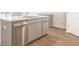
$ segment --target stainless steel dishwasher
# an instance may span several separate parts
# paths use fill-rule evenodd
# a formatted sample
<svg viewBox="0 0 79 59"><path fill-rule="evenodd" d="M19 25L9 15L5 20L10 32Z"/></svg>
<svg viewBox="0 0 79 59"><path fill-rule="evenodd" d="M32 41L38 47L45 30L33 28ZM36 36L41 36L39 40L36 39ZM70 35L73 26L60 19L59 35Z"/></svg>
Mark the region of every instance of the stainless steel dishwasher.
<svg viewBox="0 0 79 59"><path fill-rule="evenodd" d="M28 21L22 21L20 22L14 22L12 26L13 26L12 31L13 32L12 37L12 45L15 46L23 46L27 43L28 39Z"/></svg>

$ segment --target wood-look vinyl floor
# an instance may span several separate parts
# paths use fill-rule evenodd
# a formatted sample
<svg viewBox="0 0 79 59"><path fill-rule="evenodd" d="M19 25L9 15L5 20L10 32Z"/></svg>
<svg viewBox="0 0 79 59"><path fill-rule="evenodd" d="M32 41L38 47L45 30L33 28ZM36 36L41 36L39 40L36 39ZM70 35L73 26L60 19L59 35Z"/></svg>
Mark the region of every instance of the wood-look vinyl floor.
<svg viewBox="0 0 79 59"><path fill-rule="evenodd" d="M79 37L77 37L71 34L65 32L65 30L53 27L49 29L48 35L45 36L34 41L27 46L78 46L79 44Z"/></svg>

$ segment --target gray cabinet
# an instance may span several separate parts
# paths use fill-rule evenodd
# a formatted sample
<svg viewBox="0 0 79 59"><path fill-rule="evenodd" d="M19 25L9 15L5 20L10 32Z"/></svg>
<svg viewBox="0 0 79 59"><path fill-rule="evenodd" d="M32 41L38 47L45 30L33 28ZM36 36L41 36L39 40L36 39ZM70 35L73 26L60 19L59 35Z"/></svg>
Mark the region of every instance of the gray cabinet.
<svg viewBox="0 0 79 59"><path fill-rule="evenodd" d="M40 22L36 24L36 29L37 27L36 32L37 35L36 36L38 39L41 35L42 37L42 22Z"/></svg>
<svg viewBox="0 0 79 59"><path fill-rule="evenodd" d="M36 39L46 34L47 34L49 25L47 24L49 24L48 17L47 18L45 17L40 17L42 18L38 18L25 20L12 22L4 21L1 22L1 45L4 46L13 46L11 45L16 46L23 46Z"/></svg>
<svg viewBox="0 0 79 59"><path fill-rule="evenodd" d="M35 38L36 40L36 24L30 24L29 27L28 39L28 42L33 41Z"/></svg>
<svg viewBox="0 0 79 59"><path fill-rule="evenodd" d="M28 29L29 27L28 31L29 29L28 34L29 32L28 36L29 40L28 38L28 42L30 42L42 36L43 35L47 34L49 26L49 18L47 17L48 18L44 18L36 19L31 21L31 24L28 25ZM35 22L35 20L36 20L36 21ZM42 21L39 21L40 20Z"/></svg>
<svg viewBox="0 0 79 59"><path fill-rule="evenodd" d="M29 27L29 32L28 37L29 35L28 39L29 37L28 42L29 42L34 40L41 36L42 30L42 26L41 22L37 22L37 23L30 24Z"/></svg>

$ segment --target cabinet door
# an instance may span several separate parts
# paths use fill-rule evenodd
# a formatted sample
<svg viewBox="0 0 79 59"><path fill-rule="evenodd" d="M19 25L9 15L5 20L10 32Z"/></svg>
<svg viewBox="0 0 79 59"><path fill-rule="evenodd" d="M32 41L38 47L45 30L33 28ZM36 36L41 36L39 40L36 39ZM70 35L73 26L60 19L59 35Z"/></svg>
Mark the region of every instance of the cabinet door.
<svg viewBox="0 0 79 59"><path fill-rule="evenodd" d="M48 21L44 21L43 24L43 35L47 34L48 32L49 24L48 26L49 22Z"/></svg>
<svg viewBox="0 0 79 59"><path fill-rule="evenodd" d="M36 24L30 24L29 26L29 30L28 41L29 42L35 39L36 39Z"/></svg>
<svg viewBox="0 0 79 59"><path fill-rule="evenodd" d="M79 36L79 13L74 12L69 14L70 16L70 18L68 18L67 22L68 20L67 24L68 22L68 28L69 32L70 32L75 35L78 36Z"/></svg>
<svg viewBox="0 0 79 59"><path fill-rule="evenodd" d="M38 23L36 23L36 37L39 38L42 34L42 23L40 22Z"/></svg>
<svg viewBox="0 0 79 59"><path fill-rule="evenodd" d="M31 24L29 26L29 42L34 40L40 37L42 33L42 26L41 22L37 23Z"/></svg>

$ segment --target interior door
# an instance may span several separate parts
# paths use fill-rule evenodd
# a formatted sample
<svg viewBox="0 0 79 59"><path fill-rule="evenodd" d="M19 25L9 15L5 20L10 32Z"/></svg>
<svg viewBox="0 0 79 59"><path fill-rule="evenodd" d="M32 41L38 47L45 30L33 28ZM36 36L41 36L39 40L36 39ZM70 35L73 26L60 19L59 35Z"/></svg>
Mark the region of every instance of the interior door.
<svg viewBox="0 0 79 59"><path fill-rule="evenodd" d="M76 35L79 36L79 13L71 13L71 17L69 27L70 27L70 31L71 33Z"/></svg>

